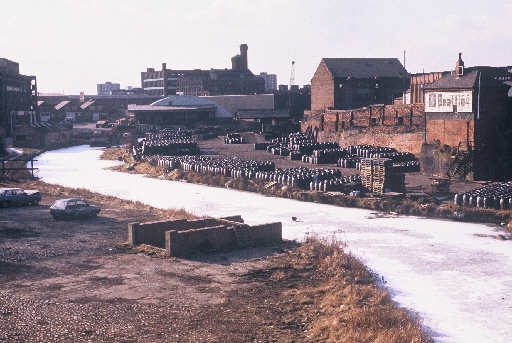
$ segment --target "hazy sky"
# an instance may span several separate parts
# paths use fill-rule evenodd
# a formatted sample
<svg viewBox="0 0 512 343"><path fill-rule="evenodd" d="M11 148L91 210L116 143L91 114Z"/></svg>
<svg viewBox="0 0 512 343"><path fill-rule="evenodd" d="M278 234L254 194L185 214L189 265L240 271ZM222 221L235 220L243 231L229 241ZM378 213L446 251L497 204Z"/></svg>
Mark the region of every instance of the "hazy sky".
<svg viewBox="0 0 512 343"><path fill-rule="evenodd" d="M403 58L403 50L407 51L406 67L410 73L453 69L459 51L463 52L463 58L467 66L478 65L512 65L512 32L511 28L512 0L463 1L339 0L259 0L179 0L2 0L0 7L0 56L19 62L21 73L37 75L39 91L76 93L83 90L90 94L96 93L96 84L109 80L121 83L122 88L128 85L140 87L140 72L149 67L160 69L163 61L172 69L217 68L230 67L230 58L239 52L239 44L248 43L249 68L257 74L263 71L278 74L278 83L289 84L291 60L296 60L296 83L305 84L309 82L322 57L392 57Z"/></svg>

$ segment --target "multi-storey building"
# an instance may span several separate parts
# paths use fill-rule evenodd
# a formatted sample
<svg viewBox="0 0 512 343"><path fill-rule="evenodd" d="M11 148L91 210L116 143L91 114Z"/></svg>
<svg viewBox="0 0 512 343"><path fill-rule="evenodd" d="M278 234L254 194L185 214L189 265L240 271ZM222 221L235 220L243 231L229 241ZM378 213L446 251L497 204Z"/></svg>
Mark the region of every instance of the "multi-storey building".
<svg viewBox="0 0 512 343"><path fill-rule="evenodd" d="M102 84L97 84L97 95L111 95L120 90L120 84L118 83L106 82Z"/></svg>
<svg viewBox="0 0 512 343"><path fill-rule="evenodd" d="M0 140L3 137L9 138L14 136L17 122L21 122L28 121L32 122L37 120L37 85L35 76L27 76L19 74L19 64L14 62L0 57Z"/></svg>
<svg viewBox="0 0 512 343"><path fill-rule="evenodd" d="M200 96L203 95L226 95L249 94L257 94L264 93L265 89L265 81L261 78L254 75L248 68L248 59L247 52L248 48L246 44L240 45L240 54L235 56L231 59L232 65L231 69L217 69L203 70L199 69L189 70L179 70L167 69L166 63L162 63L162 68L159 72L152 68L147 68L146 72L141 72L141 86L146 94L160 96L177 95L175 94Z"/></svg>
<svg viewBox="0 0 512 343"><path fill-rule="evenodd" d="M265 72L261 72L259 75L259 77L263 78L265 81L265 91L268 92L272 92L275 90L277 90L277 75L275 74L269 74Z"/></svg>

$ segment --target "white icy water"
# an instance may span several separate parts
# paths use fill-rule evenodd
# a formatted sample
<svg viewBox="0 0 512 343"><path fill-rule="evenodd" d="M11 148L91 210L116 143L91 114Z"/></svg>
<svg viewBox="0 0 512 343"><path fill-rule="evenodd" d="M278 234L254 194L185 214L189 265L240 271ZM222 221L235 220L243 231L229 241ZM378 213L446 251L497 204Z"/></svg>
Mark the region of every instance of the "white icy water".
<svg viewBox="0 0 512 343"><path fill-rule="evenodd" d="M47 152L40 156L37 165L40 169L39 175L46 182L71 187L77 187L130 200L136 200L161 208L183 208L198 215L223 216L241 214L248 224L282 221L284 238L299 240L312 233L324 236L333 236L347 243L348 249L382 277L396 302L420 314L426 327L431 330L436 342L485 343L512 342L512 241L503 241L476 235L495 235L504 231L500 228L487 225L462 223L405 216L395 217L376 217L371 211L267 197L258 194L148 178L143 176L110 171L103 169L119 162L98 160L100 149L82 146ZM292 222L291 216L297 216L301 222Z"/></svg>

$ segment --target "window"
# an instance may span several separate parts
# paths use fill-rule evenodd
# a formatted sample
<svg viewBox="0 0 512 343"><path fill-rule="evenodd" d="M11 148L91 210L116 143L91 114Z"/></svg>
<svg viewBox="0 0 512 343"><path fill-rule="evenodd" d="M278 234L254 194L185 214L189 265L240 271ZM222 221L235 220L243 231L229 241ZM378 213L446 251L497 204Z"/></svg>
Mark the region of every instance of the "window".
<svg viewBox="0 0 512 343"><path fill-rule="evenodd" d="M397 125L403 125L403 117L398 117Z"/></svg>
<svg viewBox="0 0 512 343"><path fill-rule="evenodd" d="M370 118L370 121L371 125L376 125L377 121L376 118Z"/></svg>

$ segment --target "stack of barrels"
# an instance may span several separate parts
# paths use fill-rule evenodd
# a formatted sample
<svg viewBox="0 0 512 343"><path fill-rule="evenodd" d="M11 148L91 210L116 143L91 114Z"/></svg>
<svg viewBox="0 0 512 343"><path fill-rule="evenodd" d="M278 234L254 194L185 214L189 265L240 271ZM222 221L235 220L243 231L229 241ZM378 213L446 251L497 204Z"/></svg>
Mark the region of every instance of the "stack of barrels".
<svg viewBox="0 0 512 343"><path fill-rule="evenodd" d="M495 183L469 191L469 192L455 194L454 199L454 203L457 205L482 208L499 209L503 210L512 209L512 181L504 183Z"/></svg>
<svg viewBox="0 0 512 343"><path fill-rule="evenodd" d="M132 147L132 153L135 159L139 160L145 157L155 155L174 155L178 156L185 155L196 155L201 153L196 141L192 137L190 131L177 129L177 130L164 129L157 133L151 134L146 134L146 137Z"/></svg>

